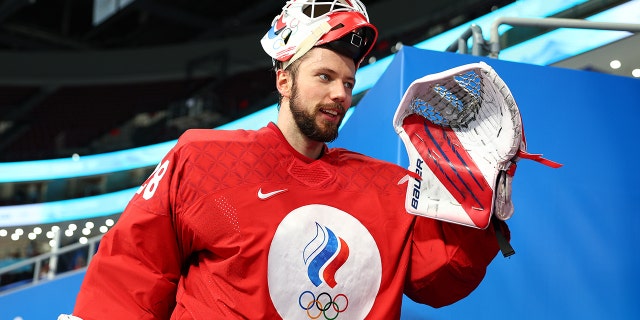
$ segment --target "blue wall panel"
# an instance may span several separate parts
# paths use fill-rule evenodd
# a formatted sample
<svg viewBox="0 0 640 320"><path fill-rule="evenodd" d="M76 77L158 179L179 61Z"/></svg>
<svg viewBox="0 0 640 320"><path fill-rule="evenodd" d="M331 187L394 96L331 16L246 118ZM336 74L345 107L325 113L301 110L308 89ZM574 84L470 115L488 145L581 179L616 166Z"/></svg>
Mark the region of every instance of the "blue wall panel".
<svg viewBox="0 0 640 320"><path fill-rule="evenodd" d="M79 289L85 273L84 271L74 271L53 280L45 280L37 285L12 291L0 292L0 320L56 320L61 313L72 313L76 296Z"/></svg>
<svg viewBox="0 0 640 320"><path fill-rule="evenodd" d="M640 80L603 74L524 64L451 53L442 53L406 47L396 56L380 79L362 100L333 146L341 146L406 166L406 151L392 127L392 117L403 93L413 80L463 64L484 61L491 65L509 86L522 113L529 151L565 164L561 169L552 169L531 161L520 161L514 180L515 215L509 222L512 232L512 243L518 253L508 259L498 256L488 270L488 275L479 288L463 301L437 310L405 300L402 319L637 319L640 315L640 308L635 299L640 291L640 278L635 270L640 269L638 251L640 220L635 202L640 198L639 175L635 166L635 134L640 104Z"/></svg>

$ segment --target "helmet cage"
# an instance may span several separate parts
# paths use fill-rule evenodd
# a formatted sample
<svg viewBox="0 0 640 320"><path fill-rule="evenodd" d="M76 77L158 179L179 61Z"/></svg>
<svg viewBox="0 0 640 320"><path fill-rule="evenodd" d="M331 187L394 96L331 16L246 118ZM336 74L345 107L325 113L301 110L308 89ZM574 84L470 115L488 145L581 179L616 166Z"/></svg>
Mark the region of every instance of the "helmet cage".
<svg viewBox="0 0 640 320"><path fill-rule="evenodd" d="M286 3L281 13L273 19L270 29L261 40L262 48L274 59L274 63L281 62L285 68L313 47L335 41L344 37L356 47L345 50L335 50L353 58L355 63L359 65L366 54L370 52L377 37L377 29L369 21L365 6L358 0L341 0L325 1L303 0L293 0ZM358 39L363 40L362 43L357 43ZM333 49L334 46L327 46Z"/></svg>

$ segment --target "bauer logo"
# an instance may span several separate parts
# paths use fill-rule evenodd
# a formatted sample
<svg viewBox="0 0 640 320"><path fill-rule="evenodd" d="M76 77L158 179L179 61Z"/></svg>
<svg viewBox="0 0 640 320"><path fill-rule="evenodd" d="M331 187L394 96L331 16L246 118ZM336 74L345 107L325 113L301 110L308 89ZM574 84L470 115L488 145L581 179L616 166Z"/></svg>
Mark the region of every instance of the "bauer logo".
<svg viewBox="0 0 640 320"><path fill-rule="evenodd" d="M411 206L412 208L417 210L419 205L420 196L421 190L421 186L422 182L420 179L414 178L414 182L412 192ZM416 167L415 171L421 178L422 176L422 164L424 163L422 159L418 158L416 161Z"/></svg>
<svg viewBox="0 0 640 320"><path fill-rule="evenodd" d="M291 212L281 223L276 231L270 247L268 265L268 280L270 296L275 307L283 319L364 319L371 309L380 286L381 276L381 262L378 248L372 236L360 222L346 212L329 206L316 204L301 207Z"/></svg>

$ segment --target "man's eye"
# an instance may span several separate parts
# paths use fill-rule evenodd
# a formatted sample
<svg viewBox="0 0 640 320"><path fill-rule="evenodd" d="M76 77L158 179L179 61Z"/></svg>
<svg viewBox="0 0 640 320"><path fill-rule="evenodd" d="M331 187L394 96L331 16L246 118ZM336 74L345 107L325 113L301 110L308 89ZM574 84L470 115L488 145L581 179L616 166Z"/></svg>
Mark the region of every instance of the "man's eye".
<svg viewBox="0 0 640 320"><path fill-rule="evenodd" d="M354 85L354 84L350 82L346 82L345 84L344 82L344 86L349 89L353 89Z"/></svg>
<svg viewBox="0 0 640 320"><path fill-rule="evenodd" d="M319 77L323 80L327 81L329 80L329 76L325 74L320 74Z"/></svg>

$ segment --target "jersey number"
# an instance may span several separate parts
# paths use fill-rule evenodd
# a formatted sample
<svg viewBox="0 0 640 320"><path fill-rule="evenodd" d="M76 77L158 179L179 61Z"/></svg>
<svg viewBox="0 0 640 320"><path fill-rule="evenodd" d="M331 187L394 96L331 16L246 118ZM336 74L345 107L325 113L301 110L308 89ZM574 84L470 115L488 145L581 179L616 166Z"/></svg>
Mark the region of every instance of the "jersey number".
<svg viewBox="0 0 640 320"><path fill-rule="evenodd" d="M136 193L139 194L143 191L143 198L148 201L154 194L161 180L167 171L167 168L169 164L169 160L165 160L165 161L158 165L145 184L144 184L138 189Z"/></svg>

